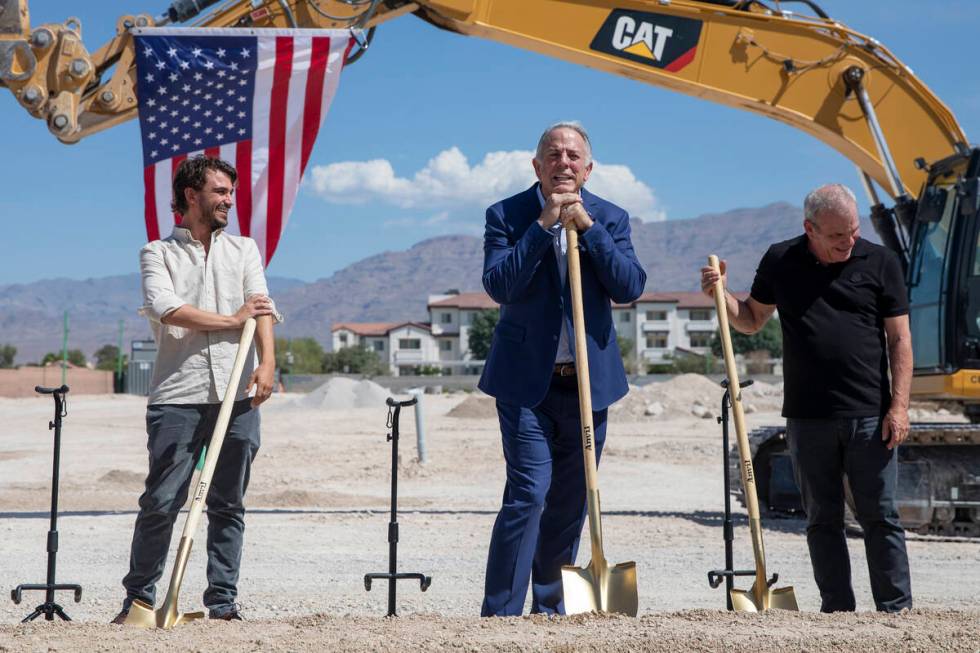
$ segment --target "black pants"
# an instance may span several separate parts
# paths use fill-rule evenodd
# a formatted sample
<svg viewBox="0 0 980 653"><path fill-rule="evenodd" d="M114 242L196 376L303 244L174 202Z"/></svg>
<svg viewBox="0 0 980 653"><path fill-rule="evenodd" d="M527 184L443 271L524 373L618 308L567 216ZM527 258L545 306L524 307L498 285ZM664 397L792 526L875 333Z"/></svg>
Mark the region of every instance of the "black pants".
<svg viewBox="0 0 980 653"><path fill-rule="evenodd" d="M815 579L821 594L821 612L855 611L855 600L851 583L851 573L844 528L844 502L843 475L847 476L855 506L856 517L863 530L873 598L878 611L892 612L912 607L911 586L904 532L900 524L894 498L897 482L897 450L888 450L881 438L881 420L878 416L861 418L787 419L787 435L796 479L807 515L807 540Z"/></svg>

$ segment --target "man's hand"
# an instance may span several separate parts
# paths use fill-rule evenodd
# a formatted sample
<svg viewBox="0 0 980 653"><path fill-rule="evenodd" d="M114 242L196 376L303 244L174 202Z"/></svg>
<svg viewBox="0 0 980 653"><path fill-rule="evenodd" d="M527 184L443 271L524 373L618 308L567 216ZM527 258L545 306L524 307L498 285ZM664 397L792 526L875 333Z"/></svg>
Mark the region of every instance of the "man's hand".
<svg viewBox="0 0 980 653"><path fill-rule="evenodd" d="M701 267L701 286L703 293L710 297L714 297L714 289L716 281L721 278L724 287L727 287L727 267L726 263L723 259L719 264L720 273L710 266Z"/></svg>
<svg viewBox="0 0 980 653"><path fill-rule="evenodd" d="M271 299L263 295L252 295L247 298L245 302L236 312L232 317L238 326L242 326L251 317L256 317L264 315L273 315L273 305Z"/></svg>
<svg viewBox="0 0 980 653"><path fill-rule="evenodd" d="M882 440L885 442L888 449L893 449L905 441L908 436L910 428L908 412L906 408L901 406L893 406L886 414L882 423Z"/></svg>
<svg viewBox="0 0 980 653"><path fill-rule="evenodd" d="M538 221L542 228L548 230L561 220L564 225L565 220L565 216L568 212L567 206L575 204L581 206L581 196L577 193L553 193L547 197Z"/></svg>
<svg viewBox="0 0 980 653"><path fill-rule="evenodd" d="M249 380L247 392L251 392L253 385L257 390L251 402L253 408L257 407L271 396L274 384L275 376L275 369L274 364L266 365L261 363L258 368L254 371Z"/></svg>
<svg viewBox="0 0 980 653"><path fill-rule="evenodd" d="M575 230L579 232L584 232L592 226L593 222L580 201L563 205L560 212L560 219L563 228L567 228L569 224L573 225Z"/></svg>

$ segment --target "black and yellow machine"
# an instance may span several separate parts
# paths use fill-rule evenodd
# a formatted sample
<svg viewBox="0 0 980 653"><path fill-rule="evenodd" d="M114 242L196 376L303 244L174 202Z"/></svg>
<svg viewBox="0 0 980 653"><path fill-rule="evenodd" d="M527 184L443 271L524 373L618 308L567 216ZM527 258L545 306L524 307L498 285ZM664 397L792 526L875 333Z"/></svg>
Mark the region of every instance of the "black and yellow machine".
<svg viewBox="0 0 980 653"><path fill-rule="evenodd" d="M913 398L961 402L971 422L980 421L980 149L972 147L949 109L884 45L828 16L812 0L795 0L802 11L791 13L766 0L231 0L175 0L162 15L134 14L118 18L115 37L93 53L82 44L79 20L31 27L27 0L0 0L0 81L30 115L45 121L51 134L70 144L138 116L132 28L181 23L202 27L296 27L353 28L361 46L348 57L351 63L363 54L381 23L409 14L447 30L506 43L660 87L767 116L814 135L853 162L870 200L872 221L882 243L899 254L905 266L910 295L915 372ZM900 510L907 529L943 534L980 536L980 427L969 424L915 424L908 442L900 451ZM796 506L781 427L757 430L752 437L761 505L776 509Z"/></svg>

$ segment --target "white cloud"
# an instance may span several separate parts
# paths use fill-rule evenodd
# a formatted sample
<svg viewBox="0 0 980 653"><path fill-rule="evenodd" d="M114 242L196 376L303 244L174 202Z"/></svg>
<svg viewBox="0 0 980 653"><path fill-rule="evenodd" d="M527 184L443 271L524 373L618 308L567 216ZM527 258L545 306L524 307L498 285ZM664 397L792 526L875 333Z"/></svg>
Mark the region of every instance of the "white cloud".
<svg viewBox="0 0 980 653"><path fill-rule="evenodd" d="M445 209L431 218L412 221L416 225L434 226L450 222L450 209L475 206L482 208L524 189L536 180L530 161L534 152L524 150L488 152L480 162L472 166L458 147L454 146L437 154L410 178L397 176L391 163L385 159L340 162L313 167L307 183L316 194L330 202L344 204L386 203L405 209ZM625 208L631 215L647 220L664 220L665 214L658 206L653 190L635 176L628 166L596 162L588 187L593 192Z"/></svg>

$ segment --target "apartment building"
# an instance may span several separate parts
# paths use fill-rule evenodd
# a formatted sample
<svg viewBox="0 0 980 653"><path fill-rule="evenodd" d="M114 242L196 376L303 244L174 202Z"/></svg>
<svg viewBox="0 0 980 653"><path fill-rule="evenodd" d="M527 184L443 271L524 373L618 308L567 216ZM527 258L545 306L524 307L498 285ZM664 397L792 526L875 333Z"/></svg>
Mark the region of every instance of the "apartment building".
<svg viewBox="0 0 980 653"><path fill-rule="evenodd" d="M449 292L428 297L429 322L418 322L338 323L332 326L332 344L335 351L343 347L363 345L378 353L394 375L416 374L420 367L439 368L442 374L477 374L482 367L482 361L474 361L469 350L469 330L476 315L483 310L495 309L499 306L483 292ZM664 363L679 355L707 354L717 326L713 300L699 292L660 292L642 294L634 303L613 305L613 320L617 335L631 340L636 360L649 364ZM735 293L737 297L744 299L749 293Z"/></svg>

